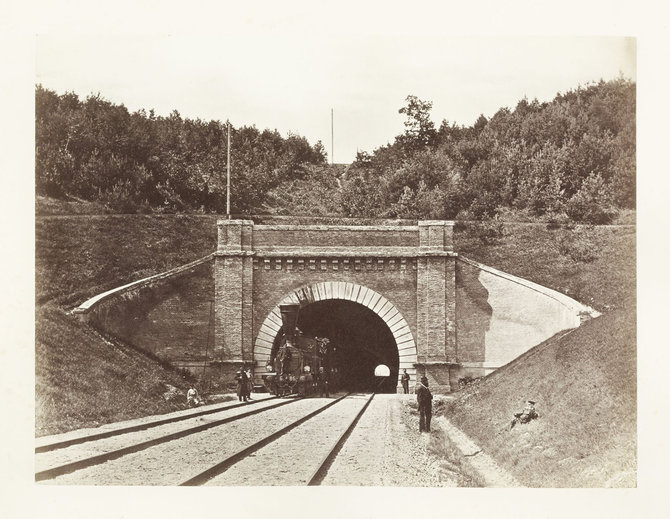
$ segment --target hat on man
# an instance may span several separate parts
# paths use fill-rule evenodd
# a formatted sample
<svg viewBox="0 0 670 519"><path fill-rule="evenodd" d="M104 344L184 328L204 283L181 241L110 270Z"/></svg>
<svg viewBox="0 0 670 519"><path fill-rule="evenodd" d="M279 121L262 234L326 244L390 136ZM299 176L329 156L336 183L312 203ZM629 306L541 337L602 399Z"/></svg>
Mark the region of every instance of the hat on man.
<svg viewBox="0 0 670 519"><path fill-rule="evenodd" d="M532 400L529 400L526 402L532 405L534 405L536 402Z"/></svg>

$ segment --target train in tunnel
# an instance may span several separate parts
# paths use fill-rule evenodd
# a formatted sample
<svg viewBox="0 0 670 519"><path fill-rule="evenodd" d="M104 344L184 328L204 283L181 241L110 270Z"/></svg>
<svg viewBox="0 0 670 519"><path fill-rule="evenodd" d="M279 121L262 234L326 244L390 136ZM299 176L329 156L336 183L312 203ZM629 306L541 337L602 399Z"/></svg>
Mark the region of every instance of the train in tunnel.
<svg viewBox="0 0 670 519"><path fill-rule="evenodd" d="M280 305L282 324L282 329L272 353L270 360L262 377L265 386L268 391L278 396L297 394L303 396L308 396L316 392L320 378L326 378L332 390L336 384L337 374L336 369L331 367L330 359L332 352L330 339L323 337L315 337L304 335L297 325L300 308L299 304Z"/></svg>
<svg viewBox="0 0 670 519"><path fill-rule="evenodd" d="M261 377L267 390L276 395L296 394L307 395L316 393L320 378L326 377L331 392L339 391L395 393L397 389L399 362L396 344L389 329L378 316L354 303L347 301L324 301L306 305L294 304L279 305L282 322L282 326L275 339L266 371ZM376 376L375 370L380 364L389 367L389 375L382 377Z"/></svg>

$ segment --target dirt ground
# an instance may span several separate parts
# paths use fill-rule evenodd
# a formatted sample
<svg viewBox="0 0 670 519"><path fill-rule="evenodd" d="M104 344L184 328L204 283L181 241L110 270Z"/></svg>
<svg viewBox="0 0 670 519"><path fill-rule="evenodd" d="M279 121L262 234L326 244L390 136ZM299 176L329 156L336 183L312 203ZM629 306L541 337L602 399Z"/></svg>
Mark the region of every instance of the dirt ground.
<svg viewBox="0 0 670 519"><path fill-rule="evenodd" d="M437 460L427 449L431 433L419 433L418 428L418 419L407 404L415 399L415 395L375 395L375 397L324 478L322 485L430 487L445 486L453 487L458 485L458 478L455 474L443 470Z"/></svg>

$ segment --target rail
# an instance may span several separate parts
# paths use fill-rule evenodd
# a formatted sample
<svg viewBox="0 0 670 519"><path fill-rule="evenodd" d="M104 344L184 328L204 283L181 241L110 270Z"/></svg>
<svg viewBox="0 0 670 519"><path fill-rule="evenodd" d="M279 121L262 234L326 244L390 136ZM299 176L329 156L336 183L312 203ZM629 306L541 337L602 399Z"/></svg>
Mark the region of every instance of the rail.
<svg viewBox="0 0 670 519"><path fill-rule="evenodd" d="M252 405L279 398L275 396L265 399L239 403L230 405L222 405L186 414L156 420L120 428L67 439L58 441L51 443L39 445L35 447L35 454L44 453L78 444L89 442L147 429L158 426L173 423L180 421L237 408L239 407Z"/></svg>
<svg viewBox="0 0 670 519"><path fill-rule="evenodd" d="M269 406L232 416L165 435L104 453L36 472L35 477L36 482L53 479L59 476L77 471L92 466L96 465L170 441L174 440L237 420L298 401L299 399L292 398Z"/></svg>

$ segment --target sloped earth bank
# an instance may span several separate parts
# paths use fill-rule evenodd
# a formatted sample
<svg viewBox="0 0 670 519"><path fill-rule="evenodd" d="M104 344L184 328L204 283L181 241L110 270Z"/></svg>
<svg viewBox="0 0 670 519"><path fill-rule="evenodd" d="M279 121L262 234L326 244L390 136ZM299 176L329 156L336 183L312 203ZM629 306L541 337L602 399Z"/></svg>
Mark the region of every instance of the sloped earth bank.
<svg viewBox="0 0 670 519"><path fill-rule="evenodd" d="M606 313L565 334L551 338L485 378L468 385L456 394L453 402L448 402L441 414L467 435L526 487L575 488L636 487L637 481L637 374L636 315L635 308L621 308ZM539 418L510 430L510 422L514 413L520 411L527 398L534 398Z"/></svg>

